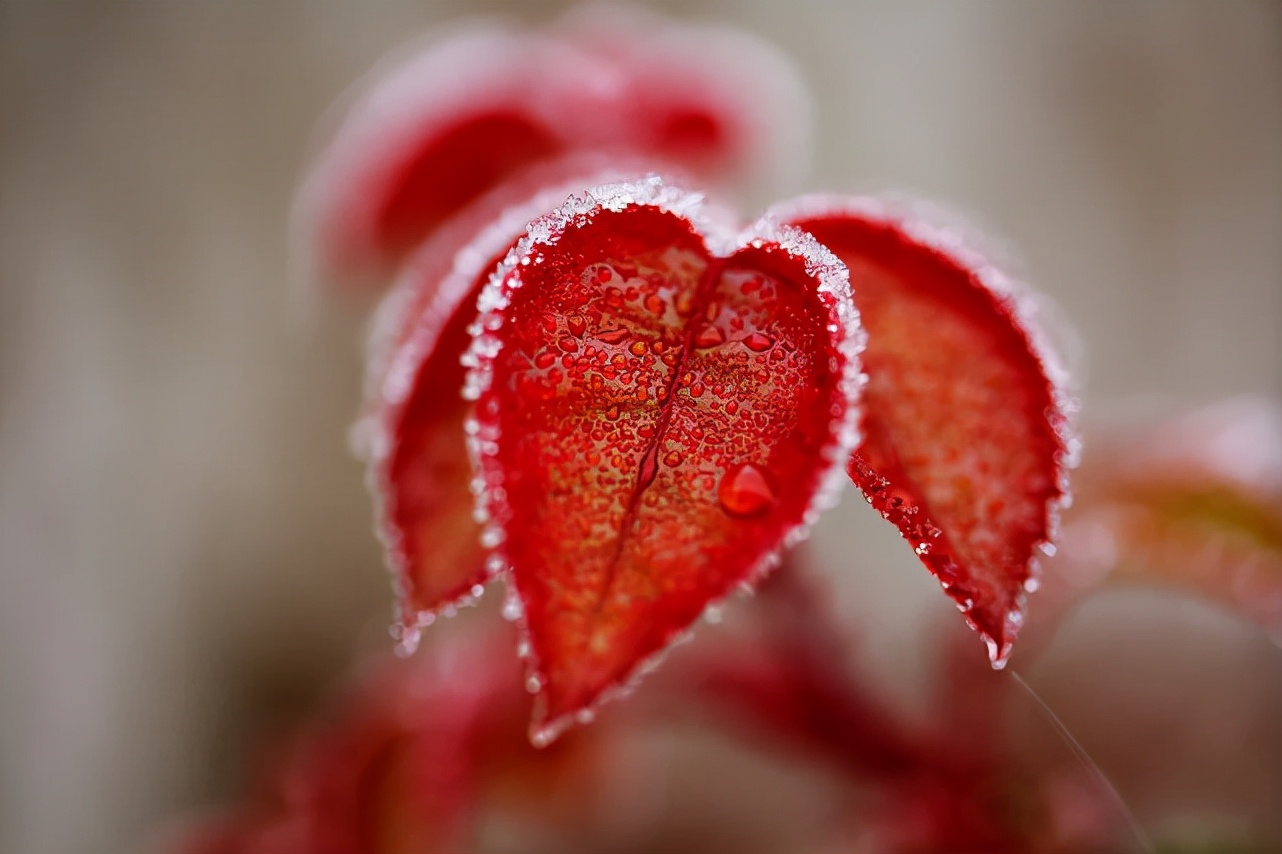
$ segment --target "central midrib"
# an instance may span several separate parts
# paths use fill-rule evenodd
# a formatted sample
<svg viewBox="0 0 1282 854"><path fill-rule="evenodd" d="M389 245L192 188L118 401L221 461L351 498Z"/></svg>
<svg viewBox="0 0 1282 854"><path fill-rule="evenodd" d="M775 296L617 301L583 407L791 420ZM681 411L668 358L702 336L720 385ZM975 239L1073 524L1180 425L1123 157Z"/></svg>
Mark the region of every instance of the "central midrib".
<svg viewBox="0 0 1282 854"><path fill-rule="evenodd" d="M594 614L599 614L603 608L615 580L624 549L636 523L642 496L658 476L658 453L668 431L675 407L677 387L686 365L693 353L695 338L700 325L698 320L705 312L709 297L725 266L727 259L713 258L701 276L696 291L682 348L673 368L661 406L655 433L641 458L634 485L627 504L613 554L606 568Z"/></svg>

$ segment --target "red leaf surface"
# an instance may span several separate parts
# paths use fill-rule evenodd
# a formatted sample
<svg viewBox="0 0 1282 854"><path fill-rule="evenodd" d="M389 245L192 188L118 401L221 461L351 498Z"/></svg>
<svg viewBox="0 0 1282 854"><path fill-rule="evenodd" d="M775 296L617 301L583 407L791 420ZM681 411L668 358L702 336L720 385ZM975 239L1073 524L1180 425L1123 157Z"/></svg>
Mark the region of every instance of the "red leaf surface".
<svg viewBox="0 0 1282 854"><path fill-rule="evenodd" d="M296 236L305 279L375 286L416 246L470 202L533 165L573 152L593 151L646 157L651 167L694 173L707 180L755 183L803 164L809 125L806 93L789 63L768 46L745 35L708 27L686 28L656 16L617 9L574 14L546 31L528 34L489 23L459 29L427 46L384 62L341 106L341 119L308 174L296 204Z"/></svg>
<svg viewBox="0 0 1282 854"><path fill-rule="evenodd" d="M430 624L439 610L448 610L480 594L489 577L479 541L481 530L473 518L472 477L463 428L469 405L461 396L465 373L459 361L471 342L470 326L476 319L476 300L483 284L525 231L531 220L562 203L573 191L618 174L594 158L574 158L530 174L529 179L493 191L470 207L417 252L382 305L371 337L367 386L369 412L361 431L371 487L376 499L379 531L400 599L400 624L395 628L404 652L415 648L420 627ZM583 176L558 185L565 175Z"/></svg>
<svg viewBox="0 0 1282 854"><path fill-rule="evenodd" d="M994 667L1003 667L1024 618L1025 593L1036 586L1035 557L1039 549L1050 553L1057 509L1066 496L1071 441L1067 437L1067 413L1073 406L1058 385L1060 373L1033 329L1029 300L986 259L964 245L954 231L933 226L911 211L896 211L875 200L808 199L791 205L780 216L814 235L848 265L854 298L869 334L865 365L869 379L862 425L865 440L850 460L849 473L873 506L897 527L985 641Z"/></svg>
<svg viewBox="0 0 1282 854"><path fill-rule="evenodd" d="M476 421L468 426L483 478L483 503L493 520L483 538L509 564L526 631L530 690L538 692L532 738L543 743L636 673L640 664L668 646L708 605L763 572L782 544L800 537L817 503L830 499L832 467L850 452L857 380L858 326L842 266L807 235L762 222L739 244L703 221L697 198L665 186L658 180L596 188L536 222L481 295L481 333L472 346L468 394L478 398Z"/></svg>

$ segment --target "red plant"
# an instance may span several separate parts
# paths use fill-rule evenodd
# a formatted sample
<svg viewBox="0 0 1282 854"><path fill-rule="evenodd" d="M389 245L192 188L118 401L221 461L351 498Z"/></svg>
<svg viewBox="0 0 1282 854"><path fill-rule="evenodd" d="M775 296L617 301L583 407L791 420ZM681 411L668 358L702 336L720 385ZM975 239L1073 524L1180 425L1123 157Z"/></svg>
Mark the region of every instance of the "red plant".
<svg viewBox="0 0 1282 854"><path fill-rule="evenodd" d="M362 436L383 539L400 598L399 651L413 653L422 630L503 578L534 705L530 740L543 747L574 722L589 723L603 699L625 692L696 620L732 592L764 585L755 634L684 663L655 696L695 696L793 749L881 786L882 817L839 843L862 850L1006 850L1108 843L1112 818L1067 827L1053 785L1032 769L1013 779L996 760L995 714L1012 681L989 682L958 658L938 702L941 718L979 708L963 739L907 723L842 665L846 642L795 567L770 572L850 479L898 530L986 644L993 669L1004 667L1025 619L1026 595L1039 587L1038 557L1050 556L1076 450L1065 376L1036 327L1036 302L957 224L922 206L878 198L809 197L774 206L750 226L687 187L746 180L795 130L774 57L738 37L594 15L533 35L489 29L460 34L401 65L357 99L305 186L299 211L313 269L341 279L401 270L374 325ZM435 850L463 844L481 791L524 767L511 740L522 680L505 674L487 637L465 675L396 666L357 693L356 710L270 773L259 809L218 824L190 850ZM1143 475L1102 483L1095 509L1129 550L1150 552L1174 516L1247 518L1244 540L1277 545L1273 498L1242 511L1231 486L1195 489ZM1110 814L1088 787L1089 816ZM1276 629L1275 601L1259 616Z"/></svg>
<svg viewBox="0 0 1282 854"><path fill-rule="evenodd" d="M1071 457L1063 382L1036 331L1028 297L951 228L873 199L812 199L781 205L736 235L735 216L658 177L599 183L601 175L626 175L646 159L706 174L708 150L686 159L610 115L624 106L610 102L595 133L619 135L567 160L552 151L529 152L511 179L460 153L441 163L415 154L473 119L442 118L430 109L398 119L420 129L403 152L377 149L369 157L417 163L414 180L371 185L376 194L408 192L446 177L478 188L448 224L419 223L430 235L389 299L372 345L368 450L386 543L403 601L400 631L406 650L436 614L477 596L492 576L511 575L510 615L521 618L529 681L538 691L533 735L543 741L627 683L712 603L763 576L783 546L799 539L832 497L832 473L845 468L878 510L894 522L988 644L994 667L1004 665L1023 618L1024 596L1035 584L1035 554L1048 543ZM750 124L733 103L658 84L638 71L651 113L702 112L728 127ZM592 95L590 81L570 79L549 90L562 100L555 119L566 138L589 147L576 97ZM630 46L608 54L630 70L655 35L612 35ZM718 135L707 143L732 162L738 138ZM518 101L509 107L531 124L552 120ZM526 86L525 72L511 71L511 87ZM465 431L476 474L463 458ZM731 72L705 65L709 80ZM370 121L358 108L348 125ZM458 49L451 43L419 63Z"/></svg>

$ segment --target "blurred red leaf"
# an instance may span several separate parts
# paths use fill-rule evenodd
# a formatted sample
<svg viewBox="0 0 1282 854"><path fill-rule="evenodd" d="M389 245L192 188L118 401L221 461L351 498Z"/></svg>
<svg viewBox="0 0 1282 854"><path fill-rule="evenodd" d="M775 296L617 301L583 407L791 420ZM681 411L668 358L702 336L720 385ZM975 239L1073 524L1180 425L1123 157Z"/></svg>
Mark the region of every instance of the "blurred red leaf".
<svg viewBox="0 0 1282 854"><path fill-rule="evenodd" d="M604 9L571 14L554 26L530 34L492 22L463 27L380 66L342 106L341 118L311 170L298 197L297 225L308 276L374 286L413 249L473 200L532 166L576 151L645 156L651 167L690 172L708 180L760 178L803 159L809 119L804 90L788 62L759 40L715 27L683 27L635 10Z"/></svg>
<svg viewBox="0 0 1282 854"><path fill-rule="evenodd" d="M311 721L284 746L277 762L262 769L246 802L226 813L186 823L165 848L179 854L369 854L380 852L448 852L471 849L480 811L501 806L519 811L533 806L535 813L562 808L567 799L581 808L592 795L588 783L600 771L600 741L592 733L562 742L551 751L534 751L524 736L525 698L507 652L509 639L492 635L433 647L430 653L409 661L380 661L323 715Z"/></svg>
<svg viewBox="0 0 1282 854"><path fill-rule="evenodd" d="M743 242L733 245L704 220L697 198L652 181L601 187L537 221L481 296L481 332L468 356L478 367L469 378L469 394L479 397L472 439L485 481L483 499L493 521L484 538L510 566L528 637L530 688L538 693L532 734L544 741L637 673L640 663L664 649L713 601L761 574L782 544L800 536L836 462L849 452L857 378L858 327L840 263L805 234L760 223Z"/></svg>
<svg viewBox="0 0 1282 854"><path fill-rule="evenodd" d="M1108 579L1174 584L1187 587L1224 603L1261 625L1277 641L1282 642L1282 409L1268 401L1247 398L1232 400L1137 430L1102 433L1083 460L1077 505L1066 519L1063 558L1057 565L1074 585L1089 587Z"/></svg>
<svg viewBox="0 0 1282 854"><path fill-rule="evenodd" d="M849 473L874 507L895 524L988 646L992 665L1003 667L1023 620L1025 595L1035 584L1036 551L1053 536L1057 508L1066 496L1066 470L1070 462L1066 425L1069 403L1057 385L1058 373L1032 328L1028 301L989 261L963 245L955 232L931 226L912 211L897 212L873 200L808 199L781 209L786 220L812 233L848 265L855 300L869 334L865 366L869 379L862 425L865 440L850 460Z"/></svg>

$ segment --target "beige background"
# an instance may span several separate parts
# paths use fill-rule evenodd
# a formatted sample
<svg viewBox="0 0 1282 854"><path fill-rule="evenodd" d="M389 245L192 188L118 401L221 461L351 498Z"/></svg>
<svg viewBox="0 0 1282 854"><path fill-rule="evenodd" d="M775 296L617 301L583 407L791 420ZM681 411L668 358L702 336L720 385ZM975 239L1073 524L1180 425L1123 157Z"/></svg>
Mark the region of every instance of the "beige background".
<svg viewBox="0 0 1282 854"><path fill-rule="evenodd" d="M159 820L234 790L244 743L300 711L357 645L378 646L389 605L360 468L347 452L345 431L359 401L358 308L307 310L286 290L286 212L314 122L334 96L388 49L462 10L500 7L444 3L0 3L0 737L0 851L23 852L125 851ZM1282 394L1282 11L1278 3L762 3L702 3L698 11L769 37L797 59L818 96L818 149L813 181L789 190L904 188L957 204L1001 230L1019 250L1030 277L1062 306L1087 355L1087 419L1131 409L1138 394L1156 411L1241 393ZM1268 751L1282 743L1267 721L1282 704L1278 651L1229 617L1189 614L1186 602L1146 617L1143 633L1194 633L1201 659L1107 647L1122 690L1128 673L1164 670L1193 685L1165 694L1091 692L1109 726L1072 709L1076 683L1055 680L1092 647L1093 629L1044 667L1044 683L1104 766L1124 774L1125 752L1153 706L1195 702L1173 740L1172 774L1198 777L1202 792L1265 817L1282 784L1265 755L1236 768L1234 737L1190 747L1203 716L1232 714L1231 728L1259 728ZM910 642L923 618L948 607L894 541L848 502L818 534L829 554L867 554L865 573L842 576L843 599L885 673L915 679ZM1099 620L1125 621L1125 598L1104 603ZM536 19L548 8L519 2L509 7Z"/></svg>

